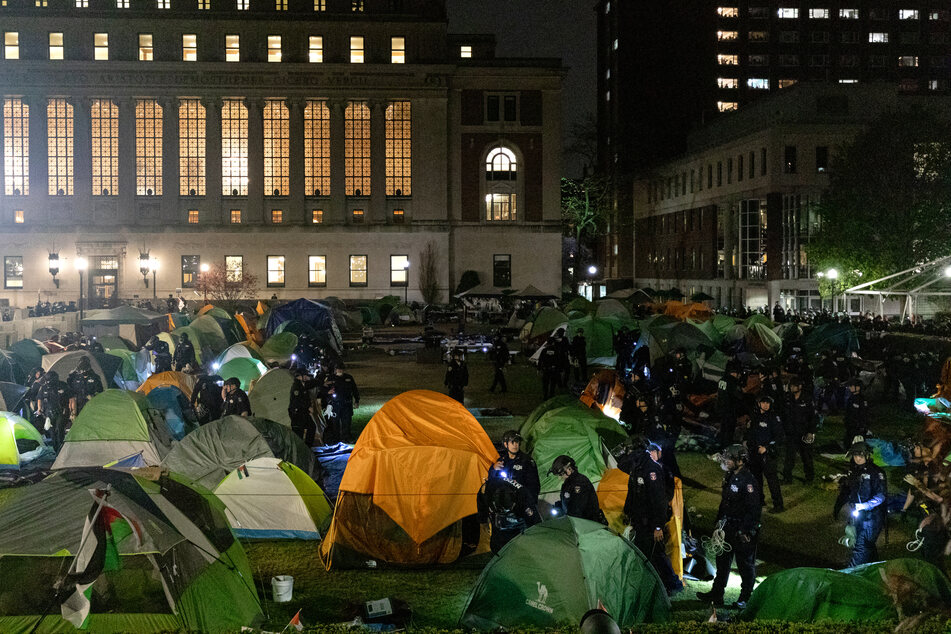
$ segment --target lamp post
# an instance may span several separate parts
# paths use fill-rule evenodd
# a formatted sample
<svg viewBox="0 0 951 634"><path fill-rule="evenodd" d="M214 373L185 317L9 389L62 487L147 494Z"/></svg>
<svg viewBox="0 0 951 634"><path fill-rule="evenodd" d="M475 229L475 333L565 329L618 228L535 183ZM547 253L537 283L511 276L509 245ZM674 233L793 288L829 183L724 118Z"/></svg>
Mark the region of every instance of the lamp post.
<svg viewBox="0 0 951 634"><path fill-rule="evenodd" d="M159 267L159 262L157 258L151 257L148 262L148 267L151 272L152 276L153 299L157 299L157 290L156 279L157 271Z"/></svg>
<svg viewBox="0 0 951 634"><path fill-rule="evenodd" d="M403 264L404 274L404 304L407 304L408 302L409 271L410 265L408 258Z"/></svg>
<svg viewBox="0 0 951 634"><path fill-rule="evenodd" d="M57 289L59 288L59 281L56 277L60 271L61 265L58 254L50 252L48 256L48 269L53 279L54 284Z"/></svg>
<svg viewBox="0 0 951 634"><path fill-rule="evenodd" d="M587 269L588 279L586 283L588 287L589 295L588 299L592 301L594 300L593 282L592 279L596 276L598 272L598 268L594 265L590 265Z"/></svg>
<svg viewBox="0 0 951 634"><path fill-rule="evenodd" d="M148 288L149 284L148 278L149 268L150 254L148 251L142 252L140 250L139 261L139 270L143 277L143 281L146 288Z"/></svg>
<svg viewBox="0 0 951 634"><path fill-rule="evenodd" d="M75 262L75 267L79 274L79 301L80 323L80 330L81 328L81 323L84 317L84 273L88 267L88 263L86 259L78 256Z"/></svg>
<svg viewBox="0 0 951 634"><path fill-rule="evenodd" d="M207 281L204 276L209 272L210 268L209 264L205 263L200 263L200 270L201 284L203 289L204 297L203 301L206 306L208 302L207 295L208 286L207 288Z"/></svg>

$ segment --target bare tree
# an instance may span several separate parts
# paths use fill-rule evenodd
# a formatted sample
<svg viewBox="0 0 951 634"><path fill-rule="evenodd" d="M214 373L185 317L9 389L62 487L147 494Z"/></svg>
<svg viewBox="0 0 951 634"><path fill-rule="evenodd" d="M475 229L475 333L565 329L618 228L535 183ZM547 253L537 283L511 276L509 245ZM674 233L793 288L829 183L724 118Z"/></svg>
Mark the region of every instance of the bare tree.
<svg viewBox="0 0 951 634"><path fill-rule="evenodd" d="M225 266L219 263L211 267L209 271L200 273L196 285L197 290L203 294L205 300L210 301L230 311L234 311L241 300L251 299L257 295L259 279L245 267L240 270L227 270Z"/></svg>
<svg viewBox="0 0 951 634"><path fill-rule="evenodd" d="M441 295L440 288L439 269L439 256L437 246L435 241L429 241L420 255L419 285L423 300L427 305L438 303Z"/></svg>

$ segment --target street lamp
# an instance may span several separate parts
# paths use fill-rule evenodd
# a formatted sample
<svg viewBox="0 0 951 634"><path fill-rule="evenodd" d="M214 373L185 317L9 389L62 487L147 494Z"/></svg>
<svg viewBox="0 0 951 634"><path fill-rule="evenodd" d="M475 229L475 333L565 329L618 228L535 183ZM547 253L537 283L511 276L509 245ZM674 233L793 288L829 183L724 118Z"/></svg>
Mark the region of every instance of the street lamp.
<svg viewBox="0 0 951 634"><path fill-rule="evenodd" d="M143 277L143 281L146 288L148 288L149 284L148 279L150 255L148 251L144 252L140 252L139 259L139 270Z"/></svg>
<svg viewBox="0 0 951 634"><path fill-rule="evenodd" d="M597 274L598 270L596 266L592 265L588 267L588 274L593 277Z"/></svg>
<svg viewBox="0 0 951 634"><path fill-rule="evenodd" d="M408 257L403 263L404 275L404 304L408 304L408 301L409 272L410 264Z"/></svg>
<svg viewBox="0 0 951 634"><path fill-rule="evenodd" d="M77 257L75 263L75 267L79 274L79 301L80 323L80 329L82 320L84 317L84 273L88 266L88 261L82 257Z"/></svg>
<svg viewBox="0 0 951 634"><path fill-rule="evenodd" d="M148 261L148 268L151 272L152 276L153 300L157 298L157 290L156 277L157 271L159 267L159 263L158 259L154 257L150 257Z"/></svg>
<svg viewBox="0 0 951 634"><path fill-rule="evenodd" d="M57 289L59 288L59 281L56 277L60 271L61 263L58 254L50 252L48 256L48 269L53 279L54 284Z"/></svg>

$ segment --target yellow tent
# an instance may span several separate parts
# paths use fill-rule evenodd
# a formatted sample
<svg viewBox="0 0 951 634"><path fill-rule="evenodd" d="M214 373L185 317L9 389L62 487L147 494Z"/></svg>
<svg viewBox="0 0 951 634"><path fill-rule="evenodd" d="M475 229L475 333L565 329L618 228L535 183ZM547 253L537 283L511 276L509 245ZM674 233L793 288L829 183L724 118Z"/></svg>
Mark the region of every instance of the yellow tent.
<svg viewBox="0 0 951 634"><path fill-rule="evenodd" d="M356 442L340 485L333 521L321 548L321 556L327 568L352 562L362 564L370 558L405 564L449 563L480 543L480 528L472 520L460 521L476 514L476 495L498 453L479 423L463 405L445 395L425 390L405 392L387 402L373 417Z"/></svg>
<svg viewBox="0 0 951 634"><path fill-rule="evenodd" d="M190 399L197 379L194 375L188 374L181 372L168 371L151 375L145 382L140 385L137 391L146 395L153 389L166 386L174 386L180 389L185 396Z"/></svg>

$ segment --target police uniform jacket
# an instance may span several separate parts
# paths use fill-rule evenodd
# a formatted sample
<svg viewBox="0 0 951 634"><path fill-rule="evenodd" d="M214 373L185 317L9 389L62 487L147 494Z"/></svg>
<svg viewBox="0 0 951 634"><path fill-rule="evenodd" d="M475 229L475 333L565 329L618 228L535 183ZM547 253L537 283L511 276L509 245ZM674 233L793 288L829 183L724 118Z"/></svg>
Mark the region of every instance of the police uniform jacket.
<svg viewBox="0 0 951 634"><path fill-rule="evenodd" d="M767 448L767 454L773 454L784 439L783 425L778 415L771 411L764 413L757 410L751 417L749 429L747 435L747 445L752 459L759 459L758 447L762 446Z"/></svg>
<svg viewBox="0 0 951 634"><path fill-rule="evenodd" d="M595 490L589 479L581 473L575 471L563 482L560 494L560 502L563 512L567 515L598 522L602 522L603 515L599 506Z"/></svg>
<svg viewBox="0 0 951 634"><path fill-rule="evenodd" d="M761 514L760 492L755 478L748 468L744 467L734 472L728 473L724 479L722 486L721 501L718 511L717 520L725 520L725 530L751 536L759 525Z"/></svg>
<svg viewBox="0 0 951 634"><path fill-rule="evenodd" d="M59 380L45 380L39 390L38 395L38 399L41 404L43 413L47 416L52 417L67 415L69 410L69 401L74 395L67 383Z"/></svg>
<svg viewBox="0 0 951 634"><path fill-rule="evenodd" d="M522 531L526 528L541 522L536 505L536 499L523 486L511 479L490 476L477 497L477 507L478 515L481 521L487 521L491 524L494 531ZM515 505L511 508L504 508L496 502L498 494L501 489L509 489L514 493Z"/></svg>
<svg viewBox="0 0 951 634"><path fill-rule="evenodd" d="M102 383L98 375L90 369L86 371L75 371L70 373L67 379L67 383L75 396L87 399L103 391Z"/></svg>
<svg viewBox="0 0 951 634"><path fill-rule="evenodd" d="M863 394L859 393L851 396L845 408L844 421L847 427L857 428L861 428L868 425L869 415L869 405Z"/></svg>
<svg viewBox="0 0 951 634"><path fill-rule="evenodd" d="M664 468L647 454L637 464L630 476L627 495L624 507L624 514L629 517L634 525L652 530L663 529L668 520L669 512L669 503L665 486Z"/></svg>
<svg viewBox="0 0 951 634"><path fill-rule="evenodd" d="M239 388L237 388L225 397L222 416L232 415L241 415L244 411L251 415L251 406L247 394Z"/></svg>
<svg viewBox="0 0 951 634"><path fill-rule="evenodd" d="M587 345L586 338L582 335L575 335L571 341L571 353L574 358L587 360Z"/></svg>
<svg viewBox="0 0 951 634"><path fill-rule="evenodd" d="M743 399L743 394L739 384L738 379L730 374L725 374L718 383L716 402L716 410L723 416L739 417Z"/></svg>
<svg viewBox="0 0 951 634"><path fill-rule="evenodd" d="M539 366L542 371L548 372L555 371L559 365L559 352L557 348L557 344L551 339L544 347L541 352L539 358Z"/></svg>
<svg viewBox="0 0 951 634"><path fill-rule="evenodd" d="M783 422L787 439L800 440L805 434L815 434L817 425L817 418L814 404L810 398L806 396L804 392L800 392L800 396L797 400L790 393L785 401Z"/></svg>
<svg viewBox="0 0 951 634"><path fill-rule="evenodd" d="M853 463L849 473L840 480L840 488L833 513L837 515L842 506L846 504L864 504L867 508L850 517L850 522L857 523L867 521L885 521L885 501L887 486L884 471L869 460L864 465L858 466Z"/></svg>
<svg viewBox="0 0 951 634"><path fill-rule="evenodd" d="M469 379L468 369L466 363L459 360L453 359L448 365L444 381L444 385L451 387L463 387L467 386Z"/></svg>
<svg viewBox="0 0 951 634"><path fill-rule="evenodd" d="M176 348L174 359L177 366L182 367L190 363L196 365L195 349L189 340L188 342L180 341Z"/></svg>
<svg viewBox="0 0 951 634"><path fill-rule="evenodd" d="M314 389L319 383L314 379L302 381L298 378L295 378L290 391L290 397L288 411L296 412L309 410L312 404L310 390Z"/></svg>
<svg viewBox="0 0 951 634"><path fill-rule="evenodd" d="M358 389L354 379L349 373L344 373L339 376L335 375L331 377L331 387L335 402L340 406L353 408L353 402L359 402L360 398Z"/></svg>
<svg viewBox="0 0 951 634"><path fill-rule="evenodd" d="M540 482L535 461L526 453L519 451L514 458L509 457L508 451L503 451L499 458L503 465L502 470L506 475L501 477L515 481L537 500L540 492ZM490 469L490 478L500 476L494 465Z"/></svg>
<svg viewBox="0 0 951 634"><path fill-rule="evenodd" d="M493 342L492 358L495 368L503 368L508 364L510 356L509 348L504 340L500 337Z"/></svg>

